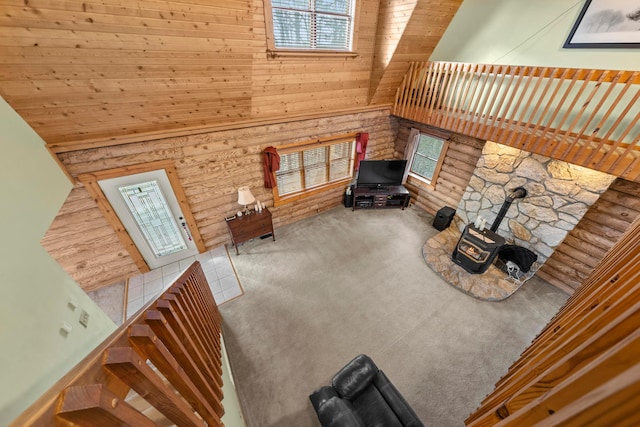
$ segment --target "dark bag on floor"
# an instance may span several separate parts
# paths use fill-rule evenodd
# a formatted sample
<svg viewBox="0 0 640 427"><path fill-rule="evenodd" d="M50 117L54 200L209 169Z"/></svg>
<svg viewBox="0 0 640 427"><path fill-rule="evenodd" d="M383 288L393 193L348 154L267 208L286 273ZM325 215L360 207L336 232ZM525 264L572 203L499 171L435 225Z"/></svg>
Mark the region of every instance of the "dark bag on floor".
<svg viewBox="0 0 640 427"><path fill-rule="evenodd" d="M504 245L499 251L498 256L500 260L504 262L511 261L519 266L520 270L524 272L528 272L533 264L537 259L537 255L529 249L515 245Z"/></svg>

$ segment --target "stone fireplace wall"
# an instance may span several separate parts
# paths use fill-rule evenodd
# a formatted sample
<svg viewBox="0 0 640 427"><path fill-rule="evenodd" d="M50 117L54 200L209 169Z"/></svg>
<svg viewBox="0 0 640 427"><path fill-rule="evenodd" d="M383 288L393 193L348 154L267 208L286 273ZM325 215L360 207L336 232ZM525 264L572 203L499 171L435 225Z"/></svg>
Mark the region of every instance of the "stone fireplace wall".
<svg viewBox="0 0 640 427"><path fill-rule="evenodd" d="M515 244L529 249L538 255L538 264L542 265L566 236L578 223L588 209L610 185L616 177L588 169L487 141L469 183L457 209L457 225L461 232L465 225L474 222L478 215L487 220L487 228L491 226L509 193L517 187L524 187L528 193L526 197L514 200L497 232L511 244Z"/></svg>

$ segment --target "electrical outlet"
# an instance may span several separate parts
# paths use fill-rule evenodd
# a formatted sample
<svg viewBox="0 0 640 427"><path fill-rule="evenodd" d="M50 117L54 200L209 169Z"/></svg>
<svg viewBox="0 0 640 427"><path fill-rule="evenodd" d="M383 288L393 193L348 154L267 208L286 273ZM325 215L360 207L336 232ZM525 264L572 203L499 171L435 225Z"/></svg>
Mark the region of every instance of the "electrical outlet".
<svg viewBox="0 0 640 427"><path fill-rule="evenodd" d="M82 310L80 314L79 323L86 328L88 325L89 318L89 314L87 311L83 310Z"/></svg>

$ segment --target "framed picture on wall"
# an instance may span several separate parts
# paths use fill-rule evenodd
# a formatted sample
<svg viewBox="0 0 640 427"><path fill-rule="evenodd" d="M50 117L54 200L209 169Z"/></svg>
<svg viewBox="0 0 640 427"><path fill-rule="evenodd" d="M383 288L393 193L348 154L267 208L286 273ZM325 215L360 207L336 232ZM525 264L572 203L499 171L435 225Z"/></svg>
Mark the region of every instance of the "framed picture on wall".
<svg viewBox="0 0 640 427"><path fill-rule="evenodd" d="M586 0L584 5L563 47L568 48L640 48L640 0Z"/></svg>

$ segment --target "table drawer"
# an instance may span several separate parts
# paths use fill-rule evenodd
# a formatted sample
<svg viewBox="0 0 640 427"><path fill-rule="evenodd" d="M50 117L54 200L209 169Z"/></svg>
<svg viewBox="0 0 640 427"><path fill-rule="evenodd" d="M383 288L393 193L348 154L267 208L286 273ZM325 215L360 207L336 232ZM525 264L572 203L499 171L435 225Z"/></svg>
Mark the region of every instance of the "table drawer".
<svg viewBox="0 0 640 427"><path fill-rule="evenodd" d="M246 240L264 235L270 233L271 233L271 229L270 225L263 225L265 226L247 228L247 229L238 230L237 232L234 232L234 237L238 240Z"/></svg>
<svg viewBox="0 0 640 427"><path fill-rule="evenodd" d="M236 253L238 244L252 239L273 233L272 217L270 212L265 208L262 213L254 213L227 221L227 224L232 237L233 242L236 246Z"/></svg>

